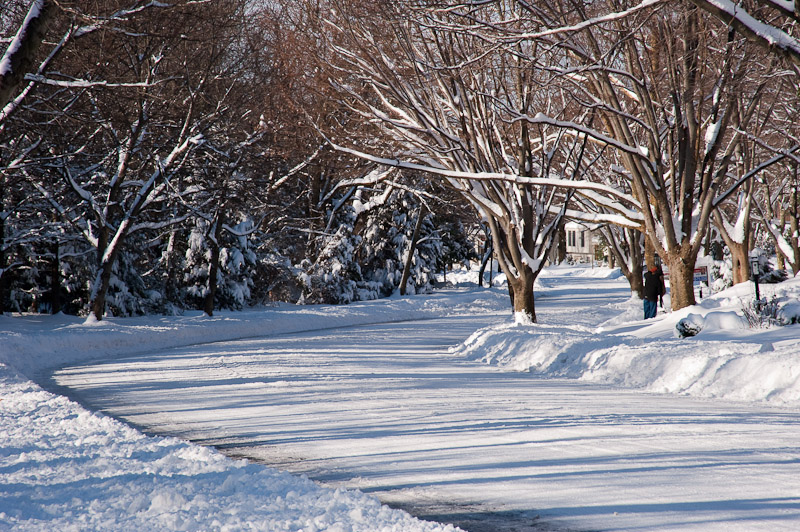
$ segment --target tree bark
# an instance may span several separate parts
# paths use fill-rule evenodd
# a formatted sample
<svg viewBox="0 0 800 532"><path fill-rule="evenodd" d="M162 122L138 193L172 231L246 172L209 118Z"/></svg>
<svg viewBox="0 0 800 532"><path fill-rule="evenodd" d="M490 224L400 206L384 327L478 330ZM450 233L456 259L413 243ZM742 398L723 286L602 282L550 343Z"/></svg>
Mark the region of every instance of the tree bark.
<svg viewBox="0 0 800 532"><path fill-rule="evenodd" d="M534 290L535 275L529 267L523 267L516 278L509 278L509 284L516 321L523 323L537 323L535 311Z"/></svg>
<svg viewBox="0 0 800 532"><path fill-rule="evenodd" d="M717 210L713 218L718 230L731 254L732 270L732 281L734 285L749 281L750 279L749 251L751 247L751 224L748 216L745 222L745 237L743 242L736 241L726 228L722 215ZM749 198L748 205L742 212L749 213L749 203L753 200Z"/></svg>
<svg viewBox="0 0 800 532"><path fill-rule="evenodd" d="M0 214L0 316L4 314L5 310L5 304L7 296L7 270L8 266L7 262L6 247L5 222L6 218ZM4 187L2 182L0 182L0 210L4 209L3 195Z"/></svg>
<svg viewBox="0 0 800 532"><path fill-rule="evenodd" d="M19 29L19 46L6 57L9 61L9 69L0 78L0 110L13 99L15 91L25 80L25 75L32 70L36 51L44 40L48 25L52 19L55 12L55 6L52 0L36 0L30 10L39 7L38 14L34 16L26 17L26 25Z"/></svg>
<svg viewBox="0 0 800 532"><path fill-rule="evenodd" d="M60 262L60 246L58 240L53 241L53 258L51 264L51 313L56 314L61 311L62 302L61 301L61 285Z"/></svg>
<svg viewBox="0 0 800 532"><path fill-rule="evenodd" d="M792 269L794 275L797 275L800 270L800 240L798 237L800 229L797 216L793 215L790 220L790 233L792 237L790 241L794 252L794 257L789 259Z"/></svg>
<svg viewBox="0 0 800 532"><path fill-rule="evenodd" d="M731 253L732 263L733 285L749 281L750 279L749 251L746 243L738 243L732 242L727 244Z"/></svg>
<svg viewBox="0 0 800 532"><path fill-rule="evenodd" d="M406 293L406 286L409 276L414 253L416 248L423 219L426 213L424 205L423 204L420 208L406 258L400 282L400 294L405 297Z"/></svg>
<svg viewBox="0 0 800 532"><path fill-rule="evenodd" d="M694 293L693 277L695 260L688 260L678 255L673 255L669 259L670 302L673 310L681 309L696 304Z"/></svg>
<svg viewBox="0 0 800 532"><path fill-rule="evenodd" d="M213 230L213 235L211 241L211 253L207 283L207 289L203 304L203 312L210 317L213 316L214 305L217 289L220 254L220 241L222 234L223 222L221 213L218 213Z"/></svg>
<svg viewBox="0 0 800 532"><path fill-rule="evenodd" d="M641 237L637 236L638 232L632 229L622 229L629 232L631 250L630 251L629 264L623 269L623 273L628 281L632 292L640 299L644 299L643 262L643 255L640 241Z"/></svg>
<svg viewBox="0 0 800 532"><path fill-rule="evenodd" d="M486 267L490 260L493 252L493 249L491 243L487 241L483 258L479 269L478 276L478 282L479 286L483 287L483 278ZM491 273L491 267L490 269L490 275Z"/></svg>
<svg viewBox="0 0 800 532"><path fill-rule="evenodd" d="M565 228L566 218L559 224L558 231L558 235L557 240L558 240L556 253L557 263L560 264L566 260L567 256L567 237Z"/></svg>
<svg viewBox="0 0 800 532"><path fill-rule="evenodd" d="M629 283L632 294L636 294L639 299L644 299L643 269L640 262L637 264L633 265L633 268L629 270L625 275Z"/></svg>
<svg viewBox="0 0 800 532"><path fill-rule="evenodd" d="M655 248L649 235L645 235L644 242L645 240L644 255L644 262L649 270L650 268L656 267L656 263L655 256L656 255Z"/></svg>
<svg viewBox="0 0 800 532"><path fill-rule="evenodd" d="M107 257L101 259L98 273L95 283L94 296L90 303L91 312L98 321L102 320L105 313L106 299L115 260L120 246L116 246L109 252ZM101 248L97 251L102 253Z"/></svg>

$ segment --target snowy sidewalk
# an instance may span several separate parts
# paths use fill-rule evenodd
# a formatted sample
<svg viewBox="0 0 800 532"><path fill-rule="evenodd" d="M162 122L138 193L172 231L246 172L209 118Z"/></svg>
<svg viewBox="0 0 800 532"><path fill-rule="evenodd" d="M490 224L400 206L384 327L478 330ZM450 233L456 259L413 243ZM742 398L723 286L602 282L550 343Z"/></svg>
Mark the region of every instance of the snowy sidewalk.
<svg viewBox="0 0 800 532"><path fill-rule="evenodd" d="M476 363L446 348L463 340L474 329L507 319L505 313L471 314L418 322L365 326L194 346L59 371L57 379L89 403L152 430L222 447L231 455L255 457L293 472L303 472L329 486L353 488L380 496L382 500L423 513L429 510L467 524L476 511L523 518L533 525L599 530L762 531L797 530L800 524L800 417L796 409L645 393L568 380L538 378ZM594 339L589 327L610 317L627 295L620 282L576 278L538 299L542 321L560 324L541 327L551 347L571 344L570 329L605 348L612 339ZM615 340L635 353L644 340ZM669 345L674 352L679 344L650 342L652 350ZM521 334L502 329L501 341ZM573 363L577 354L568 351L564 363Z"/></svg>

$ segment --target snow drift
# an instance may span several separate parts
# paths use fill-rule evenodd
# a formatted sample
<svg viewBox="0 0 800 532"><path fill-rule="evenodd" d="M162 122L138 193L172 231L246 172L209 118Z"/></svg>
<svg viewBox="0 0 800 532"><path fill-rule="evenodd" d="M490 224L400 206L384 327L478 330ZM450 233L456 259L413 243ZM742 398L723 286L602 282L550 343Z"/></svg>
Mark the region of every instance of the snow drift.
<svg viewBox="0 0 800 532"><path fill-rule="evenodd" d="M668 393L795 406L800 404L800 325L795 323L800 292L800 277L777 285L761 286L767 295L780 303L780 319L788 325L751 329L742 312L752 299L752 282L738 285L704 300L700 304L671 313L662 312L653 322L641 320L642 302L635 298L616 306L617 315L595 328L542 324L530 325L506 324L477 331L460 346L451 350L453 354L518 371L526 371L548 378L572 378L659 393ZM675 325L687 318L697 324L700 332L692 338L679 338ZM540 298L546 298L549 284L545 278ZM601 269L593 275L603 276Z"/></svg>

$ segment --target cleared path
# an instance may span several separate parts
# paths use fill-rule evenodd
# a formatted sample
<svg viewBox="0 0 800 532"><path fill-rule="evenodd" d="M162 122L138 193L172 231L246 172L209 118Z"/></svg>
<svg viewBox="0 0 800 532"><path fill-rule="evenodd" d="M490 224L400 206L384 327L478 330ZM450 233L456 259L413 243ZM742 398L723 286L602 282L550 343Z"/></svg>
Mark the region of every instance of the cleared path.
<svg viewBox="0 0 800 532"><path fill-rule="evenodd" d="M767 531L800 530L800 416L793 411L641 393L560 380L544 380L454 358L447 350L481 326L507 319L497 314L349 328L189 347L145 356L62 369L54 375L55 382L85 403L157 434L175 435L314 478L327 485L359 489L419 516L458 524L471 531L542 530ZM566 292L553 298L553 316L569 316Z"/></svg>

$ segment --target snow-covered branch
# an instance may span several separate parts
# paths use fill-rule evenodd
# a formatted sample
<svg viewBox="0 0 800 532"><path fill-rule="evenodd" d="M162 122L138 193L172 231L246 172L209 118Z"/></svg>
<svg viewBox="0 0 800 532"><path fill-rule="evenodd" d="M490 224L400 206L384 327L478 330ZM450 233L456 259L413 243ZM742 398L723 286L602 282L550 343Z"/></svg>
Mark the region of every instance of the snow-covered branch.
<svg viewBox="0 0 800 532"><path fill-rule="evenodd" d="M473 181L496 181L521 185L527 185L555 187L585 191L594 191L607 194L636 207L639 203L630 195L623 192L616 188L600 183L590 181L555 178L533 177L492 172L472 172L453 170L396 159L383 158L350 148L345 147L331 142L331 146L337 150L379 164L392 167L428 173L441 176L449 179Z"/></svg>
<svg viewBox="0 0 800 532"><path fill-rule="evenodd" d="M720 205L735 192L745 183L756 175L773 165L779 162L800 150L800 145L796 145L782 153L775 156L768 160L763 162L740 178L724 192L720 194L714 199L713 204L714 208Z"/></svg>
<svg viewBox="0 0 800 532"><path fill-rule="evenodd" d="M796 65L800 66L800 41L777 26L758 20L745 10L741 5L730 0L688 0L702 9L714 15L725 23L730 25L749 39L759 44L765 48L774 51ZM785 11L789 11L787 3L773 2L773 5L781 7Z"/></svg>
<svg viewBox="0 0 800 532"><path fill-rule="evenodd" d="M525 120L533 124L548 124L557 127L576 131L604 144L608 145L635 156L649 162L647 158L647 149L643 147L634 147L593 129L574 122L558 120L550 117L541 112L532 117L528 116L521 116L516 120Z"/></svg>
<svg viewBox="0 0 800 532"><path fill-rule="evenodd" d="M95 88L99 87L108 88L144 88L149 87L155 84L168 82L170 79L162 79L155 82L146 81L125 83L126 82L111 82L107 80L92 81L86 80L58 80L46 77L40 74L25 74L25 80L35 83L57 87L68 88Z"/></svg>

